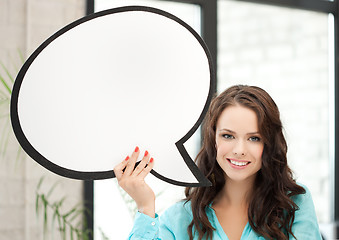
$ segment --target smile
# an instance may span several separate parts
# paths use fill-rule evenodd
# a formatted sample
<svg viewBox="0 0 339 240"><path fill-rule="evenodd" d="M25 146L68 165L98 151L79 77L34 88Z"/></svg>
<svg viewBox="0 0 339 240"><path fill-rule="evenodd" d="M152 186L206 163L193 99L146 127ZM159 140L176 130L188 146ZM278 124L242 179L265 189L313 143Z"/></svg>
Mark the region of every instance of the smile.
<svg viewBox="0 0 339 240"><path fill-rule="evenodd" d="M244 168L251 163L249 161L239 160L231 159L227 159L231 165L232 167L240 169L238 168Z"/></svg>

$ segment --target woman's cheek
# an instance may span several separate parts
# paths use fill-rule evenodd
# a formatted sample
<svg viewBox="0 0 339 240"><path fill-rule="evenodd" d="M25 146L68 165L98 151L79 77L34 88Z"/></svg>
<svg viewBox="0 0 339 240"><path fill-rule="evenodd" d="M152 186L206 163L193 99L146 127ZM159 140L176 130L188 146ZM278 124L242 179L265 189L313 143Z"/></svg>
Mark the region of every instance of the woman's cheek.
<svg viewBox="0 0 339 240"><path fill-rule="evenodd" d="M255 146L253 146L252 151L255 155L256 157L256 158L260 159L262 158L263 150L263 145L259 144L261 145Z"/></svg>
<svg viewBox="0 0 339 240"><path fill-rule="evenodd" d="M224 158L224 157L229 155L232 151L232 143L227 141L220 141L217 145L217 156L222 157L220 158Z"/></svg>

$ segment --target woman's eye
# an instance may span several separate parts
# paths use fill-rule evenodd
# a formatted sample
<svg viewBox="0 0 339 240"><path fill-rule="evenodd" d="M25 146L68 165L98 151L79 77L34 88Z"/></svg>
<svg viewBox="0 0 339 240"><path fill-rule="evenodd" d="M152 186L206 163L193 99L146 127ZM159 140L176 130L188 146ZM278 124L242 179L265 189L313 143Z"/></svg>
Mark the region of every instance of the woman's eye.
<svg viewBox="0 0 339 240"><path fill-rule="evenodd" d="M260 138L256 136L252 136L254 137L250 137L249 140L255 142L259 142L260 140Z"/></svg>
<svg viewBox="0 0 339 240"><path fill-rule="evenodd" d="M232 139L235 137L229 134L223 134L222 136L227 139Z"/></svg>

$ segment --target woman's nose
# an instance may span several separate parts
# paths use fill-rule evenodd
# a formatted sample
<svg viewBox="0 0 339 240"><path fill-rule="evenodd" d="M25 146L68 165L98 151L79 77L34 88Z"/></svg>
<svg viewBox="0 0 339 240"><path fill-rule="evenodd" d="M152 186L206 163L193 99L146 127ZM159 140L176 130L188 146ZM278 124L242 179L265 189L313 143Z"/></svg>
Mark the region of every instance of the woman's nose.
<svg viewBox="0 0 339 240"><path fill-rule="evenodd" d="M238 141L234 147L233 150L234 155L241 156L245 156L246 154L246 149L245 145L242 141Z"/></svg>

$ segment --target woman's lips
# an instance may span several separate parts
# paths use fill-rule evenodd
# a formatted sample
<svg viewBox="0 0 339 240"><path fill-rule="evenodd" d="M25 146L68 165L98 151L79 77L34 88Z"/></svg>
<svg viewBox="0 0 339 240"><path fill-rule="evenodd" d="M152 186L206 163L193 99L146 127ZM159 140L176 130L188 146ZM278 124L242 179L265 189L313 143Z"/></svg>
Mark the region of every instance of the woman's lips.
<svg viewBox="0 0 339 240"><path fill-rule="evenodd" d="M244 160L233 159L227 158L228 161L231 166L232 167L238 169L243 169L247 167L250 163L250 161Z"/></svg>

